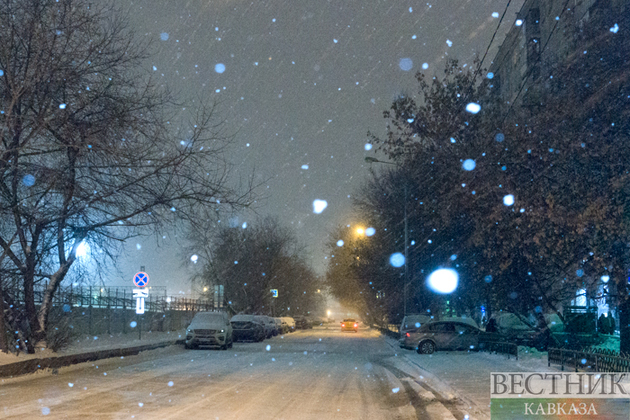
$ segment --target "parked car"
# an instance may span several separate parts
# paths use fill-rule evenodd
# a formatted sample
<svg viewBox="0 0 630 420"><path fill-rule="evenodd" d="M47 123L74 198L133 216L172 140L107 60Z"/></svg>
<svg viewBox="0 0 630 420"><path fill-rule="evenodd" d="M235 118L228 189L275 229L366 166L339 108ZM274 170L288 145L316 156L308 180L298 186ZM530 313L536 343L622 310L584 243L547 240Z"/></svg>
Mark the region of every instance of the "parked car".
<svg viewBox="0 0 630 420"><path fill-rule="evenodd" d="M233 316L230 322L232 326L233 330L234 341L252 341L256 342L263 341L266 335L265 329L263 325L255 320L254 315L240 314Z"/></svg>
<svg viewBox="0 0 630 420"><path fill-rule="evenodd" d="M270 317L262 315L255 315L254 320L264 326L265 332L265 338L269 339L273 337L274 336L275 324L270 318Z"/></svg>
<svg viewBox="0 0 630 420"><path fill-rule="evenodd" d="M351 331L358 332L358 321L352 318L347 318L349 319L344 319L341 323L341 331Z"/></svg>
<svg viewBox="0 0 630 420"><path fill-rule="evenodd" d="M224 312L199 312L194 317L186 331L185 347L188 349L195 347L218 347L224 350L231 348L234 340L233 331L228 315Z"/></svg>
<svg viewBox="0 0 630 420"><path fill-rule="evenodd" d="M310 321L305 317L299 317L295 318L296 325L296 329L312 329L312 325Z"/></svg>
<svg viewBox="0 0 630 420"><path fill-rule="evenodd" d="M404 339L406 333L416 330L426 323L432 321L431 317L427 315L417 314L409 314L404 317L399 328L400 340Z"/></svg>
<svg viewBox="0 0 630 420"><path fill-rule="evenodd" d="M494 324L494 330L500 335L504 341L512 342L516 344L539 348L541 350L546 349L550 338L549 332L561 332L564 326L561 322L558 316L545 316L545 320L548 324L548 330L534 328L538 322L534 319L527 318L527 323L520 317L513 313L505 312L498 312L491 317L486 328L488 332L488 325Z"/></svg>
<svg viewBox="0 0 630 420"><path fill-rule="evenodd" d="M404 338L401 342L401 347L416 349L419 354L430 354L439 350L478 350L482 342L486 339L490 339L497 340L494 334L486 333L473 325L465 322L449 320L442 321L433 321L425 324L413 331L406 333Z"/></svg>
<svg viewBox="0 0 630 420"><path fill-rule="evenodd" d="M296 329L296 323L293 317L281 317L288 327L288 332L294 332Z"/></svg>
<svg viewBox="0 0 630 420"><path fill-rule="evenodd" d="M288 324L278 317L273 318L274 322L275 321L277 329L279 334L284 334L288 332Z"/></svg>
<svg viewBox="0 0 630 420"><path fill-rule="evenodd" d="M276 336L280 334L281 332L281 325L278 325L280 324L276 322L276 319L270 316L266 316L267 319L273 330L273 336Z"/></svg>

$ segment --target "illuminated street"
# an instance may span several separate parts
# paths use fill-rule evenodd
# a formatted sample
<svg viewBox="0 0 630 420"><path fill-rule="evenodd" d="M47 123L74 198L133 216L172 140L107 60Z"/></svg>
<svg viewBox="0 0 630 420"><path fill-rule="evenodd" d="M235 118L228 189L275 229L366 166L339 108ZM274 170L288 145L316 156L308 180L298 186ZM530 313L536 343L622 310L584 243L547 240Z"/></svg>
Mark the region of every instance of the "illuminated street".
<svg viewBox="0 0 630 420"><path fill-rule="evenodd" d="M56 374L49 372L30 375L0 382L0 412L4 418L19 419L39 417L47 413L46 418L95 419L124 418L175 419L196 417L226 419L451 419L454 413L461 417L462 412L449 405L449 411L423 386L419 375L377 331L367 329L354 333L342 333L333 325L294 333L257 343L236 343L232 350L186 350L181 346L173 346L122 359L111 359L63 368Z"/></svg>

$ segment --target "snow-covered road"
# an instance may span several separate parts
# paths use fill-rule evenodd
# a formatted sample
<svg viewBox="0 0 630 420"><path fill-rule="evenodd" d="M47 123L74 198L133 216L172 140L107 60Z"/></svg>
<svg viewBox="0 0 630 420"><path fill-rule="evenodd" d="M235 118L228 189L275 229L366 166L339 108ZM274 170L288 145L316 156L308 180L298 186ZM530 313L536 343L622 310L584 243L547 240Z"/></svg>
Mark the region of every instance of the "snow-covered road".
<svg viewBox="0 0 630 420"><path fill-rule="evenodd" d="M464 414L455 404L442 401L423 384L419 375L378 332L366 329L357 333L342 333L336 328L301 331L257 343L236 343L232 350L186 350L181 346L173 346L120 359L111 359L81 364L61 369L57 373L46 372L0 381L0 418L17 419L36 418L111 419L264 419L453 419Z"/></svg>

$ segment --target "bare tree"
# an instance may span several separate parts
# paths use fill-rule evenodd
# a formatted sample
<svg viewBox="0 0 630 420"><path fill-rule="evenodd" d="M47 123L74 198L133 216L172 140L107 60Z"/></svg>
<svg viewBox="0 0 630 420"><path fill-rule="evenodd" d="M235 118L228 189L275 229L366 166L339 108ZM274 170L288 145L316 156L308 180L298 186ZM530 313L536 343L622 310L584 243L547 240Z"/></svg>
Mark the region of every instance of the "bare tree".
<svg viewBox="0 0 630 420"><path fill-rule="evenodd" d="M275 218L267 217L244 227L240 224L223 223L209 242L196 244L200 254L206 256L201 280L210 286L221 284L225 286L225 296L235 310L272 315L300 313L304 314L312 310L320 301L316 291L322 287L313 270L307 263L303 251L298 242L295 232L279 223ZM278 289L278 298L273 298L270 289Z"/></svg>
<svg viewBox="0 0 630 420"><path fill-rule="evenodd" d="M223 154L230 140L224 136L214 108L200 103L188 118L178 111L170 94L155 83L141 65L149 50L146 44L138 42L119 11L113 7L85 0L4 0L0 5L0 68L2 72L0 79L0 194L3 218L0 245L23 281L26 312L33 342L44 337L53 296L76 259L76 251L83 240L105 248L145 229L170 225L178 220L194 220L198 212L222 205L247 205L248 194L238 195L228 177L230 167ZM47 283L40 309L35 307L34 286L46 279ZM17 239L14 245L9 241L14 235Z"/></svg>

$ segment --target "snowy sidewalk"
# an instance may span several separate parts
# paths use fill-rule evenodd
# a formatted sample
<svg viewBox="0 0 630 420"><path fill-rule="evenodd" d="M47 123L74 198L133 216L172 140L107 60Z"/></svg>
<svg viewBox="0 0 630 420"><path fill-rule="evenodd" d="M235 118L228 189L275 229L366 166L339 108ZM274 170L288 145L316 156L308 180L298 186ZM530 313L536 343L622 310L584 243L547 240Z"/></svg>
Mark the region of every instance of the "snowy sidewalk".
<svg viewBox="0 0 630 420"><path fill-rule="evenodd" d="M455 394L463 401L476 407L490 418L490 372L556 372L560 370L558 366L552 365L548 368L546 353L536 352L532 354L519 351L519 357L517 361L512 355L509 360L506 355L485 353L486 352L460 352L456 351L444 352L437 352L430 355L418 354L414 351L400 348L397 341L387 336L386 341L397 350L399 356L403 356L408 361L426 373L424 379L432 386L446 395Z"/></svg>
<svg viewBox="0 0 630 420"><path fill-rule="evenodd" d="M30 373L47 368L55 368L97 359L135 354L142 351L175 344L179 340L183 340L184 331L172 331L170 332L143 332L140 340L137 333L105 335L101 336L87 336L75 337L70 345L64 349L55 353L48 349L38 347L33 354L20 353L19 355L0 353L0 377L15 376Z"/></svg>

